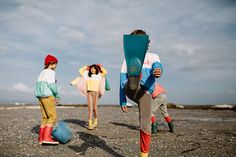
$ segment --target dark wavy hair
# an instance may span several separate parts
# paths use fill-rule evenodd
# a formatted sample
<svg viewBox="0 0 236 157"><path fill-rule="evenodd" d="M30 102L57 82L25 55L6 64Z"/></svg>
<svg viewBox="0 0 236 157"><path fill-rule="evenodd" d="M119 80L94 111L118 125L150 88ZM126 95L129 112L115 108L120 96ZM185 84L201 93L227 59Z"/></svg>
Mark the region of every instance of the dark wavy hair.
<svg viewBox="0 0 236 157"><path fill-rule="evenodd" d="M91 69L93 67L94 67L96 71L96 75L100 72L102 72L101 67L95 64L91 65L90 64L89 69L88 75L90 78L92 74Z"/></svg>
<svg viewBox="0 0 236 157"><path fill-rule="evenodd" d="M147 35L145 31L138 29L136 30L134 30L134 31L129 34L131 35Z"/></svg>
<svg viewBox="0 0 236 157"><path fill-rule="evenodd" d="M131 35L147 35L146 32L140 29L136 29L138 30L134 30L134 31L129 34ZM148 45L147 50L149 47L150 39L149 41L148 39Z"/></svg>

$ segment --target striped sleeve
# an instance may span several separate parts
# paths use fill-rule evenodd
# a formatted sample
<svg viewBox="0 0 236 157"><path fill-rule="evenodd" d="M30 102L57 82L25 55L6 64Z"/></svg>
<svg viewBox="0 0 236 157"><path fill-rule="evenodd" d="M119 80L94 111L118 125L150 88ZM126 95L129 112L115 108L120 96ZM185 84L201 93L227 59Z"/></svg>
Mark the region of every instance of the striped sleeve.
<svg viewBox="0 0 236 157"><path fill-rule="evenodd" d="M157 69L155 68L160 68L163 74L163 69L159 56L156 54L152 54L152 58L151 56L152 62L152 70Z"/></svg>
<svg viewBox="0 0 236 157"><path fill-rule="evenodd" d="M101 67L102 73L101 72L102 77L105 77L107 73L107 70L105 68Z"/></svg>
<svg viewBox="0 0 236 157"><path fill-rule="evenodd" d="M127 101L125 94L125 85L128 79L127 72L127 66L125 61L124 59L122 66L120 76L120 94L119 92L120 96L120 104L121 106L125 106Z"/></svg>

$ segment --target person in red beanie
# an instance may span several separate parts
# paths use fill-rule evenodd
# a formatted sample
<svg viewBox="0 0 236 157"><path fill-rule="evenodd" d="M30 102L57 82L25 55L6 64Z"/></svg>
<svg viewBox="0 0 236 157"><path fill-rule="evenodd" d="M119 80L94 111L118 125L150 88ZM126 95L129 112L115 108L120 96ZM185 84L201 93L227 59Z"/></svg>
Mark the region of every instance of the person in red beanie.
<svg viewBox="0 0 236 157"><path fill-rule="evenodd" d="M42 118L42 120L39 131L39 135L38 140L39 144L59 144L59 142L54 140L51 138L51 134L53 129L53 127L57 119L56 109L55 107L56 105L59 101L60 97L57 88L55 76L55 70L57 66L58 61L57 58L51 55L47 55L45 58L45 65L44 69L40 74L37 80L35 90L35 95L38 99L39 100Z"/></svg>

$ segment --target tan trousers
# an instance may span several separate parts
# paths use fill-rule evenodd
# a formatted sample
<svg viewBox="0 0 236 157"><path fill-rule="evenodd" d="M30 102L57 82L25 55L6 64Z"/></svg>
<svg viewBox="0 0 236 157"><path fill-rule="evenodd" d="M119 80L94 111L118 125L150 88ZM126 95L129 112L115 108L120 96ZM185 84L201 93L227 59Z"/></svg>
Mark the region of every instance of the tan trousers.
<svg viewBox="0 0 236 157"><path fill-rule="evenodd" d="M140 129L147 134L151 135L151 104L152 98L151 94L147 94L145 90L141 88L136 91L130 90L129 86L127 85L125 89L126 96L130 99L137 103L139 107L139 117Z"/></svg>
<svg viewBox="0 0 236 157"><path fill-rule="evenodd" d="M159 94L157 97L152 100L152 114L156 115L157 114L157 110L159 109L163 117L168 117L169 115L167 111L167 101L166 94Z"/></svg>
<svg viewBox="0 0 236 157"><path fill-rule="evenodd" d="M46 98L39 98L40 106L41 113L42 117L42 120L41 125L52 124L53 126L56 122L57 118L56 107L55 107L56 105L54 99L54 97L52 96L50 96Z"/></svg>

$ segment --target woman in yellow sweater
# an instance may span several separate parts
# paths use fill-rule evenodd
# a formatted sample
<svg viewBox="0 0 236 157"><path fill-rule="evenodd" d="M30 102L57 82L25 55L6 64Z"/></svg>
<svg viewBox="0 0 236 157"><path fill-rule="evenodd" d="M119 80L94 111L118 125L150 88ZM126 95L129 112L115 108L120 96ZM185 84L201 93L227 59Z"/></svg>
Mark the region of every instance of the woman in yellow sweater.
<svg viewBox="0 0 236 157"><path fill-rule="evenodd" d="M107 73L106 69L101 66L102 65L92 64L94 65L86 66L85 66L79 70L80 74L84 79L85 77L86 85L87 96L88 108L88 129L91 130L96 127L97 127L98 122L97 103L98 98L101 96L101 92L100 91L102 87L103 89L105 88L100 85L105 86L105 84L103 83L105 79L105 76ZM94 115L94 121L92 121L93 117L93 113Z"/></svg>

